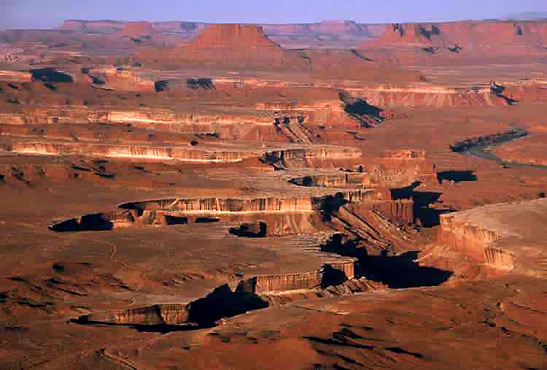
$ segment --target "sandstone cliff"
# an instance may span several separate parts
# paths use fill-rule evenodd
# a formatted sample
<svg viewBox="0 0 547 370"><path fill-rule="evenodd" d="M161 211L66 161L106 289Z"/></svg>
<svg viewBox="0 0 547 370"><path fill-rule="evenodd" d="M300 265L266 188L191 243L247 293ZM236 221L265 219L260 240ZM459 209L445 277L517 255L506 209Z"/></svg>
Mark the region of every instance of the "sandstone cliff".
<svg viewBox="0 0 547 370"><path fill-rule="evenodd" d="M547 42L547 23L541 22L530 22L518 23L517 22L460 22L438 23L406 24L394 24L386 28L385 34L375 41L376 45L388 44L413 45L435 48L443 48L452 53L469 53L482 51L497 52L524 52L526 48L540 50ZM436 49L430 49L433 54Z"/></svg>
<svg viewBox="0 0 547 370"><path fill-rule="evenodd" d="M547 42L547 22L525 22L491 21L479 22L465 21L463 22L405 24L393 24L387 27L385 33L378 39L363 43L359 48L365 54L376 60L404 64L416 65L421 64L431 65L433 59L436 63L451 64L469 64L481 62L489 62L501 57L522 62L529 58L542 58L545 54L545 46Z"/></svg>
<svg viewBox="0 0 547 370"><path fill-rule="evenodd" d="M542 199L532 201L497 204L477 208L466 211L442 215L439 238L441 242L454 246L459 250L478 261L496 267L520 273L537 276L545 276L545 254L544 250L545 238L545 230L544 225L547 215L547 200Z"/></svg>

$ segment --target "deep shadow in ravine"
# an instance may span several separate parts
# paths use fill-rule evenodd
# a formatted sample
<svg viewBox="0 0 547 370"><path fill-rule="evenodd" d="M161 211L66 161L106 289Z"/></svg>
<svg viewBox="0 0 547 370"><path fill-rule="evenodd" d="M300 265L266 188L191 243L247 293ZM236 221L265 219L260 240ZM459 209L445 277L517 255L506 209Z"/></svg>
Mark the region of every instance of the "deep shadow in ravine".
<svg viewBox="0 0 547 370"><path fill-rule="evenodd" d="M377 281L386 285L390 288L398 288L396 289L440 285L449 279L453 273L450 271L429 267L420 266L415 260L418 255L418 251L411 251L398 256L368 256L360 261L357 271L359 275L373 281Z"/></svg>

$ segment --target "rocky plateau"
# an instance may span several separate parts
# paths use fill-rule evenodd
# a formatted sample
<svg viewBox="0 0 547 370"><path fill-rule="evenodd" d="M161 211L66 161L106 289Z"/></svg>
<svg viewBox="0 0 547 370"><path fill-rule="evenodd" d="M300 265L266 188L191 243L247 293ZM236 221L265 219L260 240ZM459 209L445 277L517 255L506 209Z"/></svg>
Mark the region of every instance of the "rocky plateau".
<svg viewBox="0 0 547 370"><path fill-rule="evenodd" d="M67 20L54 30L5 30L0 32L0 304L0 368L149 369L251 369L476 368L545 369L547 349L547 171L547 23L543 21L470 21L438 23L370 24L334 20L305 24L212 24L184 21Z"/></svg>

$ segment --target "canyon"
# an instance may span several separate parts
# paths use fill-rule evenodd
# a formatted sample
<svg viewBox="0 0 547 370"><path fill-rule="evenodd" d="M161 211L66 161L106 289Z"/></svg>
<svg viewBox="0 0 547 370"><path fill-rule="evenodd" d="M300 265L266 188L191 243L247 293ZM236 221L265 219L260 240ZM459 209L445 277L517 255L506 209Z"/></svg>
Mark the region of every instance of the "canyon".
<svg viewBox="0 0 547 370"><path fill-rule="evenodd" d="M4 30L0 34L0 255L3 262L0 283L0 368L8 368L304 368L327 369L390 368L544 368L547 341L546 282L547 162L545 117L547 113L546 22L512 20L398 24L367 24L334 20L303 24L217 24L183 21L68 20L53 30Z"/></svg>

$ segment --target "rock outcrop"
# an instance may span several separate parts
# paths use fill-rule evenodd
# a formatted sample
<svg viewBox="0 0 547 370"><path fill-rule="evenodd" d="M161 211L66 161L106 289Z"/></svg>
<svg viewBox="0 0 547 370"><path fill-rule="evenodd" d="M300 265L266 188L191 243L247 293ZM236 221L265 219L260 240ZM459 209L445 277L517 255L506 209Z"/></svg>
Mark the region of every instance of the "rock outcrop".
<svg viewBox="0 0 547 370"><path fill-rule="evenodd" d="M231 317L248 311L267 307L269 305L256 295L240 289L233 290L226 284L215 289L205 297L197 299L186 304L162 304L145 307L120 310L81 316L76 322L84 324L99 324L104 323L118 325L125 325L138 327L149 326L163 328L184 324L195 324L199 326L211 326L216 321L225 317Z"/></svg>
<svg viewBox="0 0 547 370"><path fill-rule="evenodd" d="M75 142L37 143L39 142L15 142L10 145L9 150L14 153L33 155L39 155L72 156L77 155L81 156L105 158L136 158L146 160L173 160L186 162L207 163L230 163L243 161L244 159L258 156L258 152L201 150L193 148L170 146L126 145L81 143Z"/></svg>
<svg viewBox="0 0 547 370"><path fill-rule="evenodd" d="M325 264L319 271L271 275L260 275L231 284L234 288L227 284L218 287L204 297L197 299L185 304L158 304L151 306L125 309L96 313L79 317L76 322L83 324L108 324L141 327L162 327L167 328L171 326L193 324L210 326L219 319L234 316L249 311L264 308L269 305L265 294L284 293L294 291L312 291L319 293L321 289L341 284L354 277L354 260L346 258L348 261Z"/></svg>
<svg viewBox="0 0 547 370"><path fill-rule="evenodd" d="M207 198L185 199L167 199L155 201L128 203L123 204L118 207L125 209L138 209L142 210L161 209L180 213L186 215L218 215L236 213L272 213L313 212L313 204L311 199L286 198L272 198L249 198L235 199Z"/></svg>
<svg viewBox="0 0 547 370"><path fill-rule="evenodd" d="M464 152L469 150L475 147L485 147L490 145L497 144L505 142L524 137L528 135L527 131L519 128L520 129L512 129L505 132L496 133L488 135L471 138L460 141L450 144L450 148L455 152Z"/></svg>
<svg viewBox="0 0 547 370"><path fill-rule="evenodd" d="M373 58L395 61L399 63L410 64L421 62L427 62L431 57L441 58L445 61L472 58L488 59L496 56L517 57L538 56L544 53L544 48L547 43L547 23L541 21L536 22L487 21L483 22L466 21L462 22L434 23L400 24L393 24L387 27L385 33L376 40L362 44L362 49L367 51Z"/></svg>
<svg viewBox="0 0 547 370"><path fill-rule="evenodd" d="M213 24L203 31L196 39L181 45L173 50L149 51L143 51L138 58L148 63L159 64L169 67L185 64L190 65L200 65L210 67L240 69L249 68L262 69L266 64L270 68L289 67L302 67L307 64L305 60L301 58L294 52L285 50L268 38L260 26L233 24Z"/></svg>
<svg viewBox="0 0 547 370"><path fill-rule="evenodd" d="M449 50L454 53L486 51L495 52L508 51L512 48L515 53L524 48L540 48L546 43L547 27L546 22L527 22L523 23L513 22L453 22L447 23L401 24L394 24L387 28L386 33L377 41L386 43L415 44L434 47L454 47L458 50Z"/></svg>
<svg viewBox="0 0 547 370"><path fill-rule="evenodd" d="M477 208L466 211L441 215L441 227L439 237L440 242L452 245L460 251L480 262L499 268L507 270L512 270L517 273L535 276L546 276L545 265L545 228L542 226L547 218L547 200L542 199L532 201L497 204Z"/></svg>
<svg viewBox="0 0 547 370"><path fill-rule="evenodd" d="M156 81L150 78L144 77L137 69L131 68L126 68L106 67L104 68L95 68L87 71L85 78L86 81L96 88L112 90L124 91L147 92L151 93L156 91Z"/></svg>
<svg viewBox="0 0 547 370"><path fill-rule="evenodd" d="M308 148L268 151L262 155L260 159L265 163L271 164L277 168L290 168L323 167L341 160L345 163L358 162L362 155L360 150L353 148L346 148L340 147L336 149L333 147L320 147L317 146Z"/></svg>
<svg viewBox="0 0 547 370"><path fill-rule="evenodd" d="M97 322L121 325L148 325L152 326L159 325L175 325L183 323L188 320L188 311L185 304L160 304L151 306L126 309L94 314L89 316L85 316L80 319L80 322L90 323Z"/></svg>

